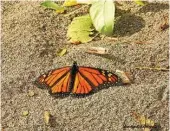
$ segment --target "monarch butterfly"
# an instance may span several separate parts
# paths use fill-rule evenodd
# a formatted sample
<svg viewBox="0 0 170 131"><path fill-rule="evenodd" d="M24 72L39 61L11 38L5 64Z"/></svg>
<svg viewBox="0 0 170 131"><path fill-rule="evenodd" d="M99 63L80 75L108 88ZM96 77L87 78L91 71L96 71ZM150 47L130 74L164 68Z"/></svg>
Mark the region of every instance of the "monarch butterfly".
<svg viewBox="0 0 170 131"><path fill-rule="evenodd" d="M43 88L46 87L49 91L50 94L54 96L66 96L70 94L74 95L75 96L85 96L95 92L100 89L107 88L114 85L122 85L122 81L121 80L117 75L106 70L104 70L97 68L89 67L79 66L78 67L76 62L74 62L72 66L69 66L56 69L50 71L46 74L41 75L35 82L36 86L37 84L39 88Z"/></svg>

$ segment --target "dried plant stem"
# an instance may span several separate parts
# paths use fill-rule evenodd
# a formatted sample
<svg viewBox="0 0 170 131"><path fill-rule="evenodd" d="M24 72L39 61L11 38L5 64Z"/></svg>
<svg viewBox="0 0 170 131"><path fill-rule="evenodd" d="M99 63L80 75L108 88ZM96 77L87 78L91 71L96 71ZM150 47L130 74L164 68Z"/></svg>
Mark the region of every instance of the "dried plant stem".
<svg viewBox="0 0 170 131"><path fill-rule="evenodd" d="M100 35L100 33L96 33L95 36L92 37L92 41L94 39L99 35Z"/></svg>
<svg viewBox="0 0 170 131"><path fill-rule="evenodd" d="M146 67L135 67L136 69L145 70L151 70L164 71L168 71L170 70L166 68L162 68L154 67L156 68Z"/></svg>
<svg viewBox="0 0 170 131"><path fill-rule="evenodd" d="M83 6L69 13L63 16L65 16L66 17L71 15L75 13L84 8L90 6L88 5L83 5Z"/></svg>

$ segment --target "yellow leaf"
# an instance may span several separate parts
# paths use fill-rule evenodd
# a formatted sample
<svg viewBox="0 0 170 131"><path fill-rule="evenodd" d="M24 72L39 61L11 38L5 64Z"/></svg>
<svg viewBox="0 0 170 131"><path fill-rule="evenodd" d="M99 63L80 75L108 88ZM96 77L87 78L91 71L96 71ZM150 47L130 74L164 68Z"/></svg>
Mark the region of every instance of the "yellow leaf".
<svg viewBox="0 0 170 131"><path fill-rule="evenodd" d="M30 113L28 111L23 111L23 116L26 116Z"/></svg>
<svg viewBox="0 0 170 131"><path fill-rule="evenodd" d="M141 125L146 125L146 118L143 116L139 116L138 122L139 121Z"/></svg>
<svg viewBox="0 0 170 131"><path fill-rule="evenodd" d="M62 8L58 8L56 11L56 13L64 13L65 9L66 8L60 7Z"/></svg>
<svg viewBox="0 0 170 131"><path fill-rule="evenodd" d="M50 113L47 111L45 111L44 114L44 120L46 125L49 125L50 117Z"/></svg>
<svg viewBox="0 0 170 131"><path fill-rule="evenodd" d="M151 131L152 127L156 126L155 125L154 121L145 117L146 116L141 115L137 114L139 113L133 112L133 114L132 114L135 119L143 126L144 126L143 131ZM145 126L146 126L146 127L145 128Z"/></svg>
<svg viewBox="0 0 170 131"><path fill-rule="evenodd" d="M60 49L57 51L57 55L61 57L62 56L66 54L67 53L67 49Z"/></svg>
<svg viewBox="0 0 170 131"><path fill-rule="evenodd" d="M78 4L76 0L65 0L64 4L62 5L65 6L73 6Z"/></svg>
<svg viewBox="0 0 170 131"><path fill-rule="evenodd" d="M149 119L142 115L140 115L135 112L133 112L133 116L141 125L145 126L149 126L153 127L155 124L153 120Z"/></svg>
<svg viewBox="0 0 170 131"><path fill-rule="evenodd" d="M135 3L139 5L144 6L146 4L141 0L134 0Z"/></svg>

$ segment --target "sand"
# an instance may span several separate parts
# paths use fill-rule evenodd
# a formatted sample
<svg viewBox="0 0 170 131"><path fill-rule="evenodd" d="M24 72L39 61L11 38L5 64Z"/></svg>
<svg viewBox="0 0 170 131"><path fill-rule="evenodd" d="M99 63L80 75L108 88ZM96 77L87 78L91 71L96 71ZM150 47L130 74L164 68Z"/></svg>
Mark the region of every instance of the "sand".
<svg viewBox="0 0 170 131"><path fill-rule="evenodd" d="M121 131L125 130L130 131L142 131L142 129L124 129L122 125L139 125L131 115L132 112L136 112L149 118L160 125L160 131L168 131L169 120L168 117L168 71L150 70L140 70L135 67L158 67L169 68L168 59L169 55L168 48L169 38L168 33L168 29L161 31L160 27L164 22L164 16L169 16L169 6L168 2L154 2L142 7L130 2L121 2L122 6L118 6L117 15L123 15L115 26L114 37L119 39L117 41L106 38L103 40L97 39L89 43L77 45L69 44L66 39L67 28L74 16L64 17L50 10L45 10L40 6L40 2L16 2L2 2L2 20L2 41L1 48L2 64L1 113L1 123L4 131L77 131L81 130L86 131ZM41 74L51 69L72 65L73 61L77 61L78 65L96 67L113 71L117 69L132 73L133 82L129 85L112 87L100 91L90 96L83 98L77 98L67 97L63 99L57 99L50 96L46 90L41 90L31 83ZM85 48L91 46L108 48L110 52L108 57L89 54L85 53ZM52 117L52 123L46 126L43 117L45 111L51 112ZM68 53L60 58L56 53L59 48L67 48ZM29 91L33 91L35 95L31 97L28 94ZM23 111L27 111L30 113L26 116L23 116ZM139 40L143 44L138 44Z"/></svg>

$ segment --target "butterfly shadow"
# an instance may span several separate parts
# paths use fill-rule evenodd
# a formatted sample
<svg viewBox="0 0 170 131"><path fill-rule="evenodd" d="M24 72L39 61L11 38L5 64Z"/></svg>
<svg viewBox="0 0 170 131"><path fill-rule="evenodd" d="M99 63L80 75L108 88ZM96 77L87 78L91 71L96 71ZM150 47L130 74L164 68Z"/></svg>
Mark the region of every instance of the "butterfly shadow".
<svg viewBox="0 0 170 131"><path fill-rule="evenodd" d="M63 99L67 97L78 98L85 98L91 96L96 93L101 91L102 90L108 89L109 88L113 86L117 87L125 85L127 86L129 84L118 83L117 84L110 86L105 87L99 86L98 89L95 89L87 94L72 94L74 93L66 94L59 93L57 94L53 94L49 92L50 95L55 98L59 99Z"/></svg>
<svg viewBox="0 0 170 131"><path fill-rule="evenodd" d="M103 55L97 54L92 54L94 55L102 57L107 59L116 61L122 64L125 64L127 62L125 60L120 58L121 57L116 57L115 55L109 54L101 54Z"/></svg>

